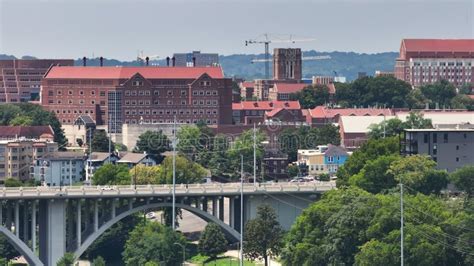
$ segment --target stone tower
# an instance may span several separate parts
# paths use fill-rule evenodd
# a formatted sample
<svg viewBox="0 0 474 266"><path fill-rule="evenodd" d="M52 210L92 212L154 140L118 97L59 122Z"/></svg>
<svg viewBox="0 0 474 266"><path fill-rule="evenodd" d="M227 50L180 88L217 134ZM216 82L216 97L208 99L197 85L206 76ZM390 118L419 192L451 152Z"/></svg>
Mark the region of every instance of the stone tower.
<svg viewBox="0 0 474 266"><path fill-rule="evenodd" d="M275 48L273 56L273 72L275 80L301 80L302 76L302 54L300 48Z"/></svg>

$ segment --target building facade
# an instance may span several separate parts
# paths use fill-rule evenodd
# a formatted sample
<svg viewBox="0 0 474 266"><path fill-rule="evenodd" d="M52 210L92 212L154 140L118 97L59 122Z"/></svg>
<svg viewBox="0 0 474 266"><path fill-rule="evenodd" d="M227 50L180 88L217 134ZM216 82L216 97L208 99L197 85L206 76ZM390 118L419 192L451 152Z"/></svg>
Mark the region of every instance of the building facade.
<svg viewBox="0 0 474 266"><path fill-rule="evenodd" d="M273 55L273 74L275 80L298 80L298 81L302 79L302 54L300 48L275 48Z"/></svg>
<svg viewBox="0 0 474 266"><path fill-rule="evenodd" d="M330 144L326 145L321 145L316 148L318 149L308 150L298 150L298 159L297 164L301 166L306 166L308 170L308 174L316 176L323 174L327 174L334 175L337 171L340 166L343 165L349 156L347 152L344 148Z"/></svg>
<svg viewBox="0 0 474 266"><path fill-rule="evenodd" d="M266 112L269 112L275 110L287 109L288 110L296 110L301 112L301 108L298 101L244 101L239 103L235 103L232 105L233 115L233 120L234 124L244 124L249 125L256 124L264 122Z"/></svg>
<svg viewBox="0 0 474 266"><path fill-rule="evenodd" d="M211 125L232 124L232 80L224 77L221 67L150 67L53 67L46 75L43 81L41 93L41 102L44 107L55 113L62 123L68 125L73 124L77 117L84 115L90 116L98 126L106 125L110 133L120 133L124 124L159 123L173 123L175 116L178 123L192 124L202 121Z"/></svg>
<svg viewBox="0 0 474 266"><path fill-rule="evenodd" d="M73 184L84 180L85 174L85 155L77 152L55 152L44 155L42 158L35 160L31 169L31 178L41 182L42 185L53 186L73 185Z"/></svg>
<svg viewBox="0 0 474 266"><path fill-rule="evenodd" d="M208 66L217 66L219 63L219 55L216 53L202 53L199 51L194 51L190 53L176 53L172 55L175 59L175 66L182 67L191 67L195 66L199 67Z"/></svg>
<svg viewBox="0 0 474 266"><path fill-rule="evenodd" d="M405 81L416 87L437 82L445 79L457 87L461 87L465 84L474 84L474 39L404 39L401 43L399 56L396 60L395 69L395 77Z"/></svg>
<svg viewBox="0 0 474 266"><path fill-rule="evenodd" d="M466 165L474 165L474 127L471 125L460 125L450 128L418 129L406 129L401 139L401 151L402 155L407 155L422 154L430 156L437 164L437 169L444 169L450 172L452 172Z"/></svg>
<svg viewBox="0 0 474 266"><path fill-rule="evenodd" d="M51 66L57 65L68 66L73 66L75 62L71 59L13 59L11 60L0 60L0 104L5 103L12 103L34 101L39 100L39 96L42 78Z"/></svg>

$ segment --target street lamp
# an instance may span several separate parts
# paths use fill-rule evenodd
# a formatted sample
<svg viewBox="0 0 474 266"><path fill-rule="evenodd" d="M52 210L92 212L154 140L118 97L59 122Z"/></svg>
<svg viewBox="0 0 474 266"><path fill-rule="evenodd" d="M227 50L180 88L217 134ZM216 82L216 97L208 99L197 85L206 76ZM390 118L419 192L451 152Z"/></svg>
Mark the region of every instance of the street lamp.
<svg viewBox="0 0 474 266"><path fill-rule="evenodd" d="M174 245L177 245L181 247L183 251L183 261L182 265L185 265L185 258L186 260L185 251L185 246L177 242L175 242Z"/></svg>

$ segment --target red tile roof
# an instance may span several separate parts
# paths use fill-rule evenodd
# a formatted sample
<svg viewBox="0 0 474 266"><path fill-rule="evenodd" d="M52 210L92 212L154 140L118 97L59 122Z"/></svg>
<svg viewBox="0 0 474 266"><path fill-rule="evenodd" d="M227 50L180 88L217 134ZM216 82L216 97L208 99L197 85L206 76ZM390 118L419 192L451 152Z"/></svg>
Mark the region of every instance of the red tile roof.
<svg viewBox="0 0 474 266"><path fill-rule="evenodd" d="M406 52L469 52L474 53L474 39L403 39L401 45L405 47Z"/></svg>
<svg viewBox="0 0 474 266"><path fill-rule="evenodd" d="M246 81L241 83L241 87L249 88L253 88L254 86L254 82L250 82Z"/></svg>
<svg viewBox="0 0 474 266"><path fill-rule="evenodd" d="M154 66L142 67L106 67L108 66L100 67L78 67L61 66L57 67L52 67L45 77L45 78L58 79L66 78L67 79L128 79L137 73L138 73L148 79L195 79L206 73L213 78L223 78L224 75L221 67L158 67Z"/></svg>
<svg viewBox="0 0 474 266"><path fill-rule="evenodd" d="M39 139L41 136L48 137L54 137L54 132L50 126L0 126L0 139L11 139L24 137L25 138Z"/></svg>
<svg viewBox="0 0 474 266"><path fill-rule="evenodd" d="M281 111L285 109L282 108L276 108L270 111L267 111L266 114L267 117L272 117L279 113Z"/></svg>
<svg viewBox="0 0 474 266"><path fill-rule="evenodd" d="M324 106L318 106L313 109L308 109L308 114L313 118L333 118L337 116L384 116L382 115L389 116L394 114L391 109L364 108L344 108L334 109L328 108Z"/></svg>
<svg viewBox="0 0 474 266"><path fill-rule="evenodd" d="M298 101L243 101L239 103L233 103L232 105L232 109L235 110L272 110L276 108L290 109L294 110L301 109L301 107Z"/></svg>
<svg viewBox="0 0 474 266"><path fill-rule="evenodd" d="M295 93L302 90L302 89L306 87L311 86L311 84L301 83L276 83L274 86L274 91L276 91L278 93Z"/></svg>

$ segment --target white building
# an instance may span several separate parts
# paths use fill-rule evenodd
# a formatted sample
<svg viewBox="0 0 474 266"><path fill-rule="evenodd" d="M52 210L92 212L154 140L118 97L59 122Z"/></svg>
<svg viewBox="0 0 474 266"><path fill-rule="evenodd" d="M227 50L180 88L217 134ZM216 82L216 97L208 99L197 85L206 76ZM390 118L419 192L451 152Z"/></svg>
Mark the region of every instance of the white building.
<svg viewBox="0 0 474 266"><path fill-rule="evenodd" d="M41 181L43 185L54 186L68 186L78 182L83 181L85 174L85 158L84 154L76 152L53 152L45 155L41 158L34 161L31 171L32 177L37 181Z"/></svg>

